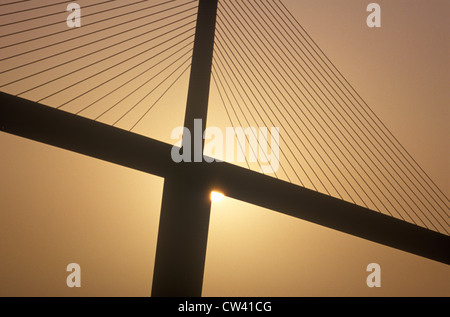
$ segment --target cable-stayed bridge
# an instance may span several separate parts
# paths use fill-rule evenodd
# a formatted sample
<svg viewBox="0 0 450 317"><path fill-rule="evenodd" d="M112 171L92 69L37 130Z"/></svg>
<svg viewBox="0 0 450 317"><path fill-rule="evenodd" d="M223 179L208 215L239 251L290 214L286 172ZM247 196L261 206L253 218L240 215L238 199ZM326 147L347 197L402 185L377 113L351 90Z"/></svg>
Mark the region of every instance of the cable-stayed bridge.
<svg viewBox="0 0 450 317"><path fill-rule="evenodd" d="M61 12L51 8L59 3L14 10L15 3L3 4L2 38L1 77L2 100L0 122L2 131L14 134L160 176L165 178L160 228L152 295L200 295L202 282L210 208L209 193L213 190L223 191L227 196L268 208L334 229L448 264L449 234L448 199L413 159L280 1L218 1L195 1L176 0L172 1L136 1L125 3L98 2L83 6L83 27L71 30L60 20ZM261 161L241 167L228 163L174 163L170 156L172 145L146 136L146 124L164 100L190 73L190 78L184 124L193 131L193 119L201 119L206 123L209 101L213 93L226 114L226 120L230 126L280 127L280 169L265 176L259 172ZM240 148L248 156L255 148L244 149L241 143Z"/></svg>

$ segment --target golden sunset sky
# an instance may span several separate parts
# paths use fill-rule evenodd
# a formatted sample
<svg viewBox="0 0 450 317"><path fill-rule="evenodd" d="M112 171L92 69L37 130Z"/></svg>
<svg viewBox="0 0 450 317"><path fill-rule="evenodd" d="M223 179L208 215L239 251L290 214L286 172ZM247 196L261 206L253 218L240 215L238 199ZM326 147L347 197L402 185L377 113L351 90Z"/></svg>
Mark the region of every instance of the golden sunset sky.
<svg viewBox="0 0 450 317"><path fill-rule="evenodd" d="M0 137L0 296L150 296L162 193L164 179L1 132ZM450 54L448 12L450 5L447 0L380 0L382 28L369 28L366 24L368 0L282 0L285 5L363 98L445 195L450 193L449 144L450 92L448 88L450 72ZM450 296L450 266L390 248L226 197L212 204L203 288L203 296ZM5 14L62 1L34 0L1 7L1 47L67 28L65 8L70 1L38 10L12 15ZM171 144L171 130L183 124L188 78L188 71L133 131ZM14 80L106 45L100 42L79 52L74 49L80 42L74 41L54 48L23 55L15 60L0 61L0 86ZM118 21L113 19L117 12L83 17L100 9L88 8L96 1L76 0L82 9L82 26L69 32L11 48L1 49L2 57L20 53L101 28L106 31L99 38L106 37ZM212 85L207 125L221 127L230 126L216 88ZM56 69L43 75L0 88L4 92L16 94L60 75L60 70ZM41 101L46 105L56 107L100 81L95 79L76 90ZM21 96L36 101L70 83L68 78ZM381 267L382 288L369 288L366 284L368 263L378 263ZM74 262L81 266L81 288L68 288L66 266ZM67 48L73 50L67 54L12 72L3 71ZM80 115L95 119L117 96L105 100ZM90 94L62 109L75 113L97 96ZM121 13L163 2L159 0L149 0L144 3L124 8ZM3 35L53 22L54 26L8 36ZM120 116L120 109L98 120L111 124ZM55 15L17 24L2 25L50 13ZM129 130L131 121L126 118L116 126ZM84 65L82 60L63 70L74 71ZM91 24L104 17L111 19L100 26ZM72 75L74 81L87 74L81 72ZM112 1L101 8L119 6ZM144 96L143 92L133 97L135 101ZM121 5L139 1L118 1ZM94 73L104 67L98 64ZM122 65L122 72L131 66ZM233 3L239 0L219 0ZM146 100L143 106L155 101Z"/></svg>

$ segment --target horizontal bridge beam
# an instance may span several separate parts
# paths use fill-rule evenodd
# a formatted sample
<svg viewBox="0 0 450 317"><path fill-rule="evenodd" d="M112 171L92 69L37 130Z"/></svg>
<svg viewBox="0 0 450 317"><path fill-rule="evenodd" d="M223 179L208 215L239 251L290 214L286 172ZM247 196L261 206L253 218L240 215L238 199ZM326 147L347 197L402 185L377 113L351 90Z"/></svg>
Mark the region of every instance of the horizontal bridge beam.
<svg viewBox="0 0 450 317"><path fill-rule="evenodd" d="M0 92L0 130L15 135L89 156L151 174L164 177L175 163L171 160L170 151L172 147L168 144L120 129L89 119L43 105L21 98Z"/></svg>
<svg viewBox="0 0 450 317"><path fill-rule="evenodd" d="M75 152L162 177L181 177L188 181L192 177L204 180L212 190L220 190L230 197L266 208L371 241L444 263L450 264L450 237L350 203L283 181L227 163L191 163L175 164L171 158L171 145L101 123L42 105L4 93L0 93L0 127L2 131Z"/></svg>
<svg viewBox="0 0 450 317"><path fill-rule="evenodd" d="M217 178L211 183L227 196L317 224L329 228L384 245L444 263L450 264L450 237L445 235L357 205L314 191L255 172L227 164L220 163L215 166L205 167L205 173Z"/></svg>

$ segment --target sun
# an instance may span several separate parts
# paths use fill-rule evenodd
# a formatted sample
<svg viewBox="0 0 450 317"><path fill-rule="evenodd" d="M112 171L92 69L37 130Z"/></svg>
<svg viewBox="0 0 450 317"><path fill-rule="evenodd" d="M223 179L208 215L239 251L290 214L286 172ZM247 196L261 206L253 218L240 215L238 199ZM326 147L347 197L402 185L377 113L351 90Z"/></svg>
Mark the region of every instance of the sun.
<svg viewBox="0 0 450 317"><path fill-rule="evenodd" d="M219 202L224 198L224 194L214 191L212 191L211 194L211 200L214 202Z"/></svg>

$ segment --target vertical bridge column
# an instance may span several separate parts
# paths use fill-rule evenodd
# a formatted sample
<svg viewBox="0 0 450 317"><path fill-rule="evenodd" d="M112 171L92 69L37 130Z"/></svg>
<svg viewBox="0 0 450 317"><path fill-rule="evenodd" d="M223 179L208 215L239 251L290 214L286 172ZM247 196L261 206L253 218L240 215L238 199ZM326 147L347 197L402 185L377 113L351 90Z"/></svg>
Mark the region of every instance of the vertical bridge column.
<svg viewBox="0 0 450 317"><path fill-rule="evenodd" d="M175 174L165 179L157 245L152 290L152 296L189 297L201 297L211 203L209 197L210 189L204 180L200 179L193 173L188 172L177 175ZM201 119L205 129L208 105L217 8L218 0L199 0L199 5L195 38L184 126L193 134L194 130L194 119ZM206 164L204 163L194 163L195 149L191 149L192 163L187 162L182 164ZM203 152L204 143L202 138L201 145L201 152ZM185 136L183 136L183 147L185 143Z"/></svg>

